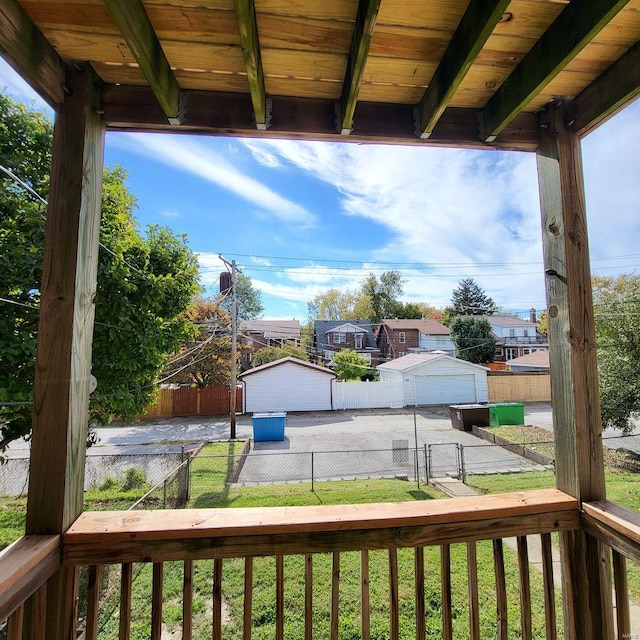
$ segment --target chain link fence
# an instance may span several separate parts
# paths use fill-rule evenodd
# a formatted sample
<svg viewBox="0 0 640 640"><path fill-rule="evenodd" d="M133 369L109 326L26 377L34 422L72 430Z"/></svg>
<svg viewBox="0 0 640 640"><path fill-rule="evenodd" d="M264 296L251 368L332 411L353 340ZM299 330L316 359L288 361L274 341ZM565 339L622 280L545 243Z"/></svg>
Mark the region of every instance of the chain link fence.
<svg viewBox="0 0 640 640"><path fill-rule="evenodd" d="M163 480L167 474L176 469L182 462L185 454L181 451L161 452L118 453L103 455L96 455L90 452L86 457L84 491L99 488L105 484L113 481L121 483L126 479L127 471L131 469L139 470L147 483L155 485ZM7 457L0 460L0 496L20 497L27 495L29 475L29 457Z"/></svg>

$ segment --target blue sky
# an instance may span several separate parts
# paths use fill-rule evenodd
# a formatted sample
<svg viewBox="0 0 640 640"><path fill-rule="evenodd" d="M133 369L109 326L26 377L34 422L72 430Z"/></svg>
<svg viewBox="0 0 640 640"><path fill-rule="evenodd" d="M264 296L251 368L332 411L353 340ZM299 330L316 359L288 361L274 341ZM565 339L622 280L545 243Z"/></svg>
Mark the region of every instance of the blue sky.
<svg viewBox="0 0 640 640"><path fill-rule="evenodd" d="M202 282L209 294L215 294L221 265L217 254L236 260L262 295L266 319L306 319L308 301L329 288L356 289L367 274L396 269L406 277L404 301L422 301L441 307L448 304L459 279L472 276L503 309L520 313L545 307L541 251L540 217L534 154L409 147L142 134L107 133L105 164L120 164L129 172L128 186L137 198L139 225L162 224L188 236L191 248L199 254ZM593 274L608 275L637 270L640 265L640 101L582 141ZM0 59L0 89L38 109L44 104Z"/></svg>

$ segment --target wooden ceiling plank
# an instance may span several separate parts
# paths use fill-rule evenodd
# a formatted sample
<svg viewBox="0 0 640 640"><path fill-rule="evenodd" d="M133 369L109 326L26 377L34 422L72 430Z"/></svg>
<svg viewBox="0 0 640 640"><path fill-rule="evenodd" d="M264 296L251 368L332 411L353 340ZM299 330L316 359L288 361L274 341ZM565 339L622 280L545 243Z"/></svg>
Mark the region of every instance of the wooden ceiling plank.
<svg viewBox="0 0 640 640"><path fill-rule="evenodd" d="M472 0L452 38L416 110L416 134L423 139L429 137L456 90L464 78L509 4L511 0Z"/></svg>
<svg viewBox="0 0 640 640"><path fill-rule="evenodd" d="M182 116L180 87L170 66L147 14L140 0L104 0L105 3L115 22L126 41L143 74L167 117L172 124L180 124Z"/></svg>
<svg viewBox="0 0 640 640"><path fill-rule="evenodd" d="M63 102L66 70L64 62L21 6L14 0L0 0L0 50L9 64L53 107Z"/></svg>
<svg viewBox="0 0 640 640"><path fill-rule="evenodd" d="M490 143L514 117L551 81L627 3L629 0L573 0L559 15L522 60L506 81L487 103L479 115L480 139Z"/></svg>
<svg viewBox="0 0 640 640"><path fill-rule="evenodd" d="M234 6L240 35L240 39L254 112L256 126L257 130L265 130L269 127L270 121L269 105L266 93L256 16L254 0L234 0Z"/></svg>
<svg viewBox="0 0 640 640"><path fill-rule="evenodd" d="M573 100L570 106L570 111L573 121L570 128L580 135L584 135L607 120L640 94L640 42L638 42L614 64L605 71Z"/></svg>
<svg viewBox="0 0 640 640"><path fill-rule="evenodd" d="M368 56L373 32L381 2L381 0L360 0L356 17L349 56L338 113L338 131L343 135L349 135L353 128L353 118Z"/></svg>

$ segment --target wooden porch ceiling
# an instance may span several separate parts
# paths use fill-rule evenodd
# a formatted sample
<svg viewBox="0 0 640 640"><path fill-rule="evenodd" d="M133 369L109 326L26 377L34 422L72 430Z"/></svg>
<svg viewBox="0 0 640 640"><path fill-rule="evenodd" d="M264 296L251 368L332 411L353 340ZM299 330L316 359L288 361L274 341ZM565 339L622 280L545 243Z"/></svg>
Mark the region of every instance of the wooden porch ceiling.
<svg viewBox="0 0 640 640"><path fill-rule="evenodd" d="M589 131L635 97L640 89L640 0L315 0L0 0L0 52L54 107L64 100L66 66L79 62L91 64L104 84L102 109L105 122L112 129L162 130L345 141L388 142L534 150L539 144L537 113L556 96L571 100L571 128L580 135Z"/></svg>

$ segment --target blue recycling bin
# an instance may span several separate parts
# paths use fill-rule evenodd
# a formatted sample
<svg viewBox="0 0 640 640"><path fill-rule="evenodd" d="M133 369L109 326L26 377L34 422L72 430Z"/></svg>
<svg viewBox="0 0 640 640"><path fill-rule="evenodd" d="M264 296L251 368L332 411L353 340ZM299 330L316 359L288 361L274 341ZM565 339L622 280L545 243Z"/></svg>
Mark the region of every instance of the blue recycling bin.
<svg viewBox="0 0 640 640"><path fill-rule="evenodd" d="M253 435L254 442L271 441L280 441L284 440L284 435L286 420L286 412L264 412L260 413L254 413L252 417Z"/></svg>

